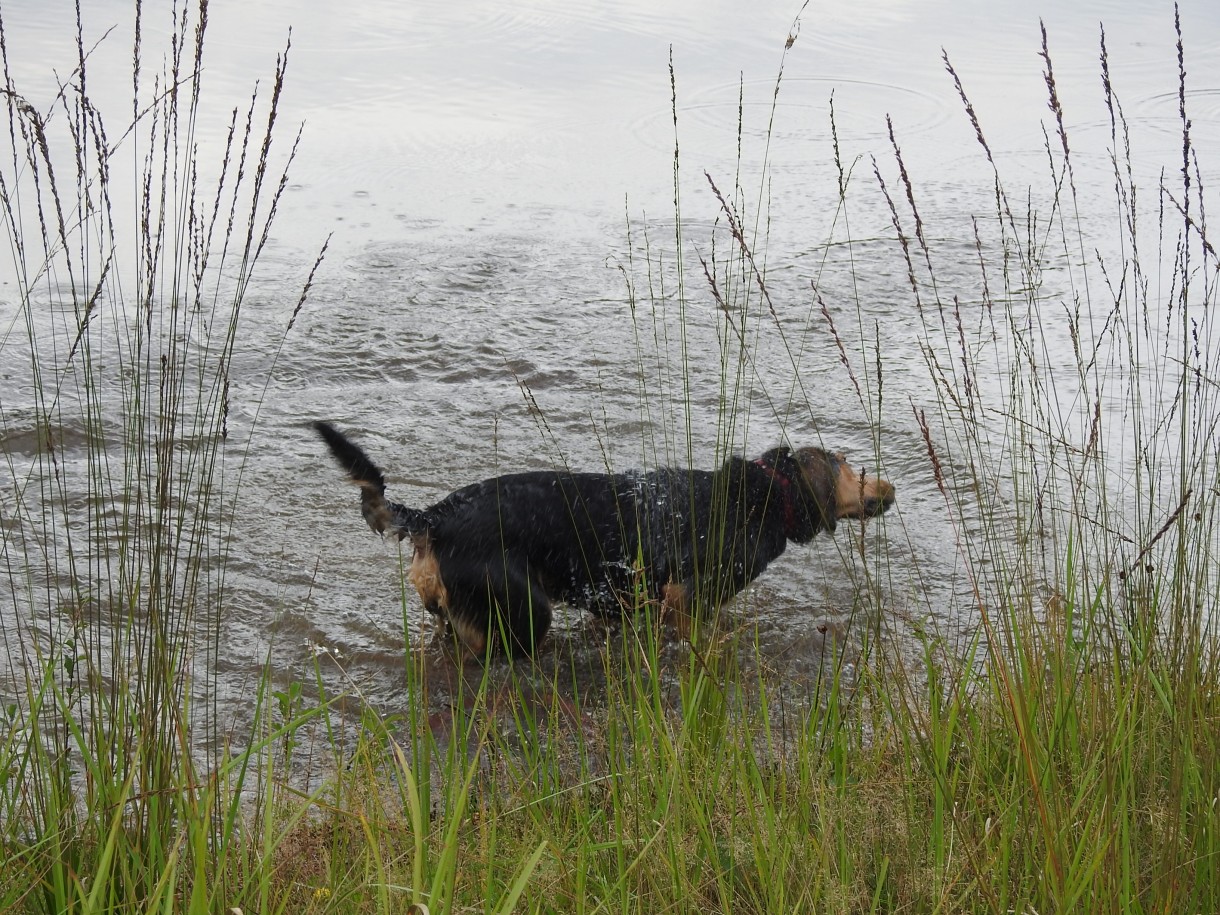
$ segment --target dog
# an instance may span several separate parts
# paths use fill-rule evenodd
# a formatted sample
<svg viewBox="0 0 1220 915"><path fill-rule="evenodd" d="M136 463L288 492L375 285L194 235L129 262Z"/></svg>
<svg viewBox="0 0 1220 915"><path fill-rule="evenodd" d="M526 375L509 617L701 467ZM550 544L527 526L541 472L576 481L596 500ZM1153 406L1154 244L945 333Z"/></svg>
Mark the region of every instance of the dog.
<svg viewBox="0 0 1220 915"><path fill-rule="evenodd" d="M360 488L362 514L373 531L412 541L413 555L408 576L428 611L444 619L468 649L479 656L504 650L515 656L531 654L550 628L553 603L562 602L603 615L618 614L651 601L681 620L715 609L741 591L792 543L807 544L821 529L833 533L839 520L871 518L895 504L895 488L884 480L856 475L842 455L814 447L771 449L754 461L732 456L717 470L660 469L622 473L539 471L508 474L465 486L427 508L417 509L386 499L384 475L362 450L328 422L313 423L339 465Z"/></svg>

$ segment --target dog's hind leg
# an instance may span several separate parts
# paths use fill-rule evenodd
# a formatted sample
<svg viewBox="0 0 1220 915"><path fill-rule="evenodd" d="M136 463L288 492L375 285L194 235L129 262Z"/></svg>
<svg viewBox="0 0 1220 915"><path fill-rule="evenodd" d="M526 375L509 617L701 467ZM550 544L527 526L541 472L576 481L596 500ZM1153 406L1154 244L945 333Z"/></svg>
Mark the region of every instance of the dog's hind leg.
<svg viewBox="0 0 1220 915"><path fill-rule="evenodd" d="M527 571L514 563L502 563L489 570L488 586L499 612L493 622L492 638L499 641L514 656L532 654L549 630L552 620L551 603L545 591Z"/></svg>
<svg viewBox="0 0 1220 915"><path fill-rule="evenodd" d="M551 603L544 589L523 569L512 563L496 562L477 570L455 573L446 567L446 578L449 599L448 616L455 631L464 644L476 654L508 652L512 657L531 654L550 628L552 617Z"/></svg>

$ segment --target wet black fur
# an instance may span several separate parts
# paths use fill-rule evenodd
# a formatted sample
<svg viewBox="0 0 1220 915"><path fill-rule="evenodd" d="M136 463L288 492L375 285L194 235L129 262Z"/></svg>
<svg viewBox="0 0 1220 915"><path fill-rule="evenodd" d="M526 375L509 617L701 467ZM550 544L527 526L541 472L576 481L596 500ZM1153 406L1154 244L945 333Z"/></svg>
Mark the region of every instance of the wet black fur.
<svg viewBox="0 0 1220 915"><path fill-rule="evenodd" d="M806 543L821 530L835 530L835 456L815 448L803 454L810 473L803 475L796 455L784 446L770 450L755 462L733 456L716 471L672 469L614 474L538 471L505 475L463 487L435 504L418 511L384 498L384 477L363 451L326 422L313 424L345 471L361 486L363 515L376 532L388 532L433 551L448 593L450 622L465 622L488 634L492 649L505 644L513 654L529 653L550 628L552 602L563 602L603 614L617 614L644 601L662 601L666 584L681 585L694 609L716 607L740 591L785 551L787 542Z"/></svg>

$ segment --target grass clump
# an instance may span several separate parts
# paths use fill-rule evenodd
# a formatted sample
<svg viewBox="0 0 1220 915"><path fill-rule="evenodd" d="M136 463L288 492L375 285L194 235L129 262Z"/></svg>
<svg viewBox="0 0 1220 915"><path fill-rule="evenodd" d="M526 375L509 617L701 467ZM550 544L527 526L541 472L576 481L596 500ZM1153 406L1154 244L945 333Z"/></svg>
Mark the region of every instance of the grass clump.
<svg viewBox="0 0 1220 915"><path fill-rule="evenodd" d="M244 753L233 755L214 700L227 608L226 563L249 424L234 419L233 393L250 389L233 371L245 301L275 215L295 145L281 152L273 137L288 56L279 57L269 93L257 91L229 116L227 135L217 147L200 133L206 6L175 6L164 60L150 71L143 6L133 7L130 112L103 114L89 91L94 56L109 45L87 46L85 23L77 19L77 65L48 99L29 98L13 83L1 17L0 38L9 149L0 172L0 210L7 240L5 274L10 278L0 348L10 376L0 408L5 476L3 582L5 728L0 741L0 833L6 852L0 904L21 910L59 912L165 907L207 911L240 901L250 890L232 881L238 846L252 840L241 798L257 781L261 737L249 734Z"/></svg>
<svg viewBox="0 0 1220 915"><path fill-rule="evenodd" d="M1142 187L1102 34L1103 103L1109 122L1114 237L1081 220L1074 160L1045 35L1042 51L1053 125L1046 140L1046 180L1017 207L964 84L945 59L991 174L986 209L961 228L921 214L919 186L891 129L892 156L871 163L893 236L881 245L840 237L860 180L835 146L838 207L807 306L785 309L767 264L766 170L756 195L708 176L710 205L719 219L706 251L694 249L679 208L671 252L649 236L625 266L647 428L685 430L641 442L645 464L692 460L697 352L714 352L713 438L722 453L745 439L753 411L783 429L817 427L817 405L804 384L810 362L824 357L847 374L880 459L892 462L891 439L917 447L898 488L936 499L959 570L949 608L936 605L899 507L881 537L850 539L852 623L847 639L827 639L822 671L797 691L734 616L687 651L644 621L608 631L591 675L560 650L540 662L457 668L453 693L438 703L423 654L407 654L408 705L397 718L377 711L354 688L332 696L319 669L314 683L259 683L249 733L226 731L213 701L226 620L228 548L250 429L232 410L243 310L296 145L281 152L274 132L287 55L278 62L271 90L233 113L226 141L214 151L198 133L207 5L178 9L164 69L148 73L136 7L132 112L119 130L108 127L86 90L91 50L49 104L35 105L5 76L11 154L0 171L0 195L16 284L0 348L17 381L0 402L4 468L4 702L0 714L0 907L27 912L160 911L911 912L1215 911L1220 908L1220 695L1216 631L1217 347L1211 327L1218 261L1206 229L1207 191L1191 136L1183 43L1177 45L1183 152L1175 180ZM877 257L901 264L928 388L900 399L868 301L834 308L829 279L840 255L852 280ZM978 275L944 266L960 256L966 234ZM751 389L779 366L788 386ZM302 788L302 759L323 783ZM675 145L675 199L684 185Z"/></svg>

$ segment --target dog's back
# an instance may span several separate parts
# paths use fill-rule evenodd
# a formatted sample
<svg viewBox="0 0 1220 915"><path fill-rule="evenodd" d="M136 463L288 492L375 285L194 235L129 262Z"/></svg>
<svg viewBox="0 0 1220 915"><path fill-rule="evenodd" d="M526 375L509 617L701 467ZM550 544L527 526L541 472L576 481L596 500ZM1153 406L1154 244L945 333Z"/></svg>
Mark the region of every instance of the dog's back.
<svg viewBox="0 0 1220 915"><path fill-rule="evenodd" d="M507 556L511 562L525 564L551 598L602 614L618 613L645 600L662 601L666 585L681 582L699 585L703 599L730 597L756 576L785 548L782 524L766 523L767 492L750 485L744 461L734 457L719 471L663 468L647 472L612 474L542 471L510 474L466 486L419 513L428 520L430 547L449 566L482 556Z"/></svg>

